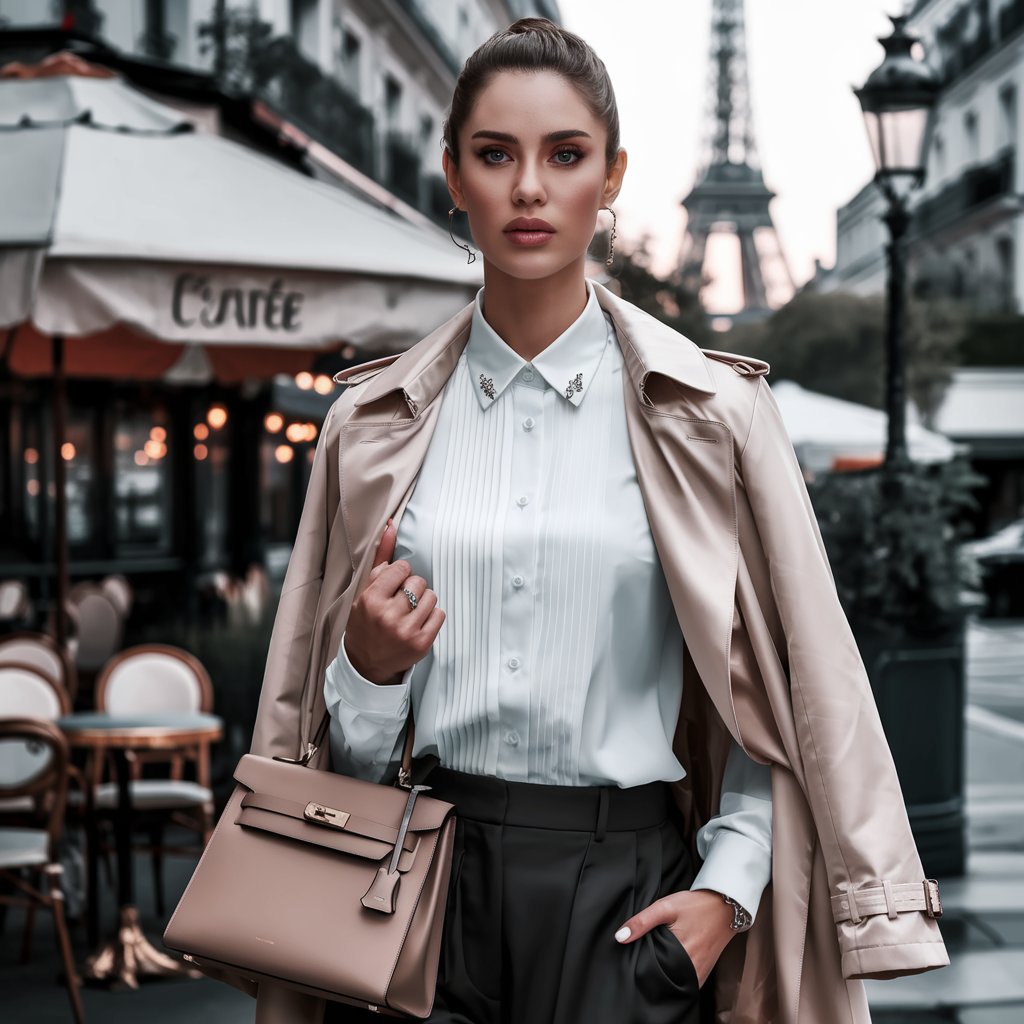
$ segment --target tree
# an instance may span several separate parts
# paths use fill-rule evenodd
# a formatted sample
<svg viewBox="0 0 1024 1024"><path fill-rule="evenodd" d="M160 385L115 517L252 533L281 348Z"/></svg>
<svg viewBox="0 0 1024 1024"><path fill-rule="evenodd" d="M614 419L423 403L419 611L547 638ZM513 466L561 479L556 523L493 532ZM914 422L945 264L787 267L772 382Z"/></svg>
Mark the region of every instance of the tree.
<svg viewBox="0 0 1024 1024"><path fill-rule="evenodd" d="M727 333L725 347L769 361L773 380L790 379L811 390L878 408L884 407L885 299L880 295L866 297L844 292L802 292L763 323L738 327ZM908 393L928 419L938 407L951 377L966 323L963 307L949 300L914 298L909 301L904 342L907 348Z"/></svg>
<svg viewBox="0 0 1024 1024"><path fill-rule="evenodd" d="M622 297L668 325L702 347L716 347L714 334L708 325L697 293L686 289L676 274L666 278L657 277L651 269L651 258L649 250L649 236L644 236L636 246L629 250L616 249L609 275L619 284ZM598 236L591 248L599 259L607 250L607 236Z"/></svg>
<svg viewBox="0 0 1024 1024"><path fill-rule="evenodd" d="M879 408L883 404L884 312L882 297L863 297L843 292L827 293L805 292L797 295L756 328L738 328L726 333L724 347L763 359L770 363L772 380L792 380L811 390Z"/></svg>

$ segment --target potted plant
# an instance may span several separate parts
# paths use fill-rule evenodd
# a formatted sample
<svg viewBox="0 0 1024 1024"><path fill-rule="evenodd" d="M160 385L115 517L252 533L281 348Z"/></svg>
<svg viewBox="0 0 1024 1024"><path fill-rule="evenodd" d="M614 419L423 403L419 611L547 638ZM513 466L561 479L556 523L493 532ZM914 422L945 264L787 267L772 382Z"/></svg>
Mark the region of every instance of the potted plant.
<svg viewBox="0 0 1024 1024"><path fill-rule="evenodd" d="M985 481L960 457L943 464L926 465L914 463L827 475L808 485L839 593L862 654L893 756L926 872L930 875L962 875L964 867L963 749L964 661L967 596L978 581L971 562L961 557L960 543L967 530L964 513L976 504L972 491Z"/></svg>

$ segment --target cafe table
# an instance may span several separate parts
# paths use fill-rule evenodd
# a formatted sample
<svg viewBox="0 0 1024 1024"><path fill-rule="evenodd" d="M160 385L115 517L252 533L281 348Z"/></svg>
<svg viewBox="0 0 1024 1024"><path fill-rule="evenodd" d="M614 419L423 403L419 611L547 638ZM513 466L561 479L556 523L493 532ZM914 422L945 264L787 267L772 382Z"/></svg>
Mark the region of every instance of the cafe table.
<svg viewBox="0 0 1024 1024"><path fill-rule="evenodd" d="M145 975L199 977L198 972L155 948L146 937L140 925L135 904L131 840L133 813L130 779L130 754L135 751L172 750L204 741L219 741L224 731L220 717L203 713L182 713L115 715L102 712L83 712L60 717L55 721L72 747L89 749L98 758L110 752L115 764L118 797L114 817L118 888L118 925L116 935L87 959L82 970L84 980L109 982L115 985L137 989L139 977ZM89 899L93 908L97 906L95 886L95 870L91 874ZM94 838L96 834L94 820L86 823Z"/></svg>

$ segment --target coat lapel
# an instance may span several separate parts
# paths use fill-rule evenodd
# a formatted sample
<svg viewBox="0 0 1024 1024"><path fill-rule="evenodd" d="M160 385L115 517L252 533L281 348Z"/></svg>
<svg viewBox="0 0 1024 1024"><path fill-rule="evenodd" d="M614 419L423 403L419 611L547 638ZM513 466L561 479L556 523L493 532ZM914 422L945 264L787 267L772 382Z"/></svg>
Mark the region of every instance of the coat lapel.
<svg viewBox="0 0 1024 1024"><path fill-rule="evenodd" d="M471 303L458 314L371 379L356 397L352 413L340 433L338 462L339 492L346 534L357 584L368 569L388 516L398 519L412 492L439 416L441 391L452 372L468 338L472 309Z"/></svg>
<svg viewBox="0 0 1024 1024"><path fill-rule="evenodd" d="M717 386L702 350L660 322L597 285L599 300L613 317L627 372L623 377L627 427L638 480L653 537L680 626L695 667L724 722L735 725L729 670L739 546L738 542L733 433L724 423L706 419L691 403L694 395L714 394Z"/></svg>

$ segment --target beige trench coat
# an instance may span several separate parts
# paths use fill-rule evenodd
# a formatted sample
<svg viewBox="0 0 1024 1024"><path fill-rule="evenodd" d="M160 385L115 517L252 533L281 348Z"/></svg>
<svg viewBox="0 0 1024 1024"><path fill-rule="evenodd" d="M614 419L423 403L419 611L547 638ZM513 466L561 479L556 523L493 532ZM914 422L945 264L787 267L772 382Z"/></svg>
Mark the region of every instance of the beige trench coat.
<svg viewBox="0 0 1024 1024"><path fill-rule="evenodd" d="M623 375L628 430L640 489L688 653L674 750L689 774L674 786L693 853L696 830L715 813L730 733L754 760L772 765L773 866L754 927L731 941L712 974L717 1022L725 1024L866 1024L870 1019L862 981L936 969L950 962L934 918L920 909L834 923L831 898L852 888L924 881L897 777L861 659L841 606L797 461L759 361L702 349L597 283L599 303L613 316L627 371ZM399 357L376 361L338 375L350 383L326 417L273 631L252 747L254 754L294 756L306 744L324 712L323 681L389 515L399 519L412 491L439 413L442 390L468 340L472 303ZM319 1022L324 1003L264 985L258 995L258 1024ZM313 766L328 767L326 743Z"/></svg>

